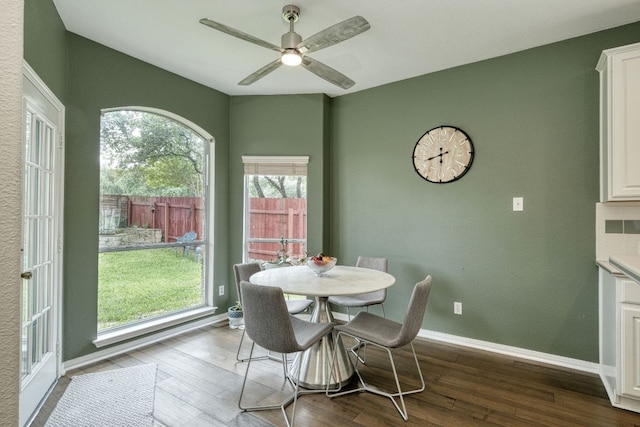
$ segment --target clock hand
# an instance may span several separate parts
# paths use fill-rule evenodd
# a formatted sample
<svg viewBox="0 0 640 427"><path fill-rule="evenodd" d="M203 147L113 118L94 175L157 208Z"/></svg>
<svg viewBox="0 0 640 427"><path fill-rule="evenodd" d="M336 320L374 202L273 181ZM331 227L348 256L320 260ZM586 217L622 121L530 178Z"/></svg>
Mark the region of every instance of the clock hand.
<svg viewBox="0 0 640 427"><path fill-rule="evenodd" d="M448 152L444 152L432 157L428 158L427 161L434 159L438 157L442 157L444 154L448 154L450 152L446 151Z"/></svg>

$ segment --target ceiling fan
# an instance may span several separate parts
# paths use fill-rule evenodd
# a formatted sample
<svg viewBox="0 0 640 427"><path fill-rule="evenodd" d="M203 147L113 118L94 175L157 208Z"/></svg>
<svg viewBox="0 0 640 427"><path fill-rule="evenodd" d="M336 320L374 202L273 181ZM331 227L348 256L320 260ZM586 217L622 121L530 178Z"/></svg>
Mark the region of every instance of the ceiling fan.
<svg viewBox="0 0 640 427"><path fill-rule="evenodd" d="M289 23L289 32L282 35L280 47L243 32L206 18L202 19L198 22L230 35L266 48L277 51L281 54L277 59L256 71L238 83L240 85L250 85L278 68L283 64L293 66L300 65L323 79L344 89L348 89L356 83L343 74L319 61L307 56L307 54L333 45L346 40L368 30L371 26L362 16L355 16L327 28L304 40L294 30L294 23L300 18L300 7L293 5L285 5L282 11L282 18Z"/></svg>

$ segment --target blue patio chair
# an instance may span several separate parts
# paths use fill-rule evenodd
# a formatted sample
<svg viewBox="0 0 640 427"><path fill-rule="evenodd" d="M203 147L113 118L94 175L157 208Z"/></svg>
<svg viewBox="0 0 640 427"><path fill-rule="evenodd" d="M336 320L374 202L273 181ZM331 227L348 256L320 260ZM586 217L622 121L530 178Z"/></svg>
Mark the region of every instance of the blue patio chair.
<svg viewBox="0 0 640 427"><path fill-rule="evenodd" d="M176 238L176 242L179 243L183 244L183 256L188 256L192 245L188 245L188 243L192 242L197 238L197 234L195 231L191 230L183 235L184 236L178 237Z"/></svg>

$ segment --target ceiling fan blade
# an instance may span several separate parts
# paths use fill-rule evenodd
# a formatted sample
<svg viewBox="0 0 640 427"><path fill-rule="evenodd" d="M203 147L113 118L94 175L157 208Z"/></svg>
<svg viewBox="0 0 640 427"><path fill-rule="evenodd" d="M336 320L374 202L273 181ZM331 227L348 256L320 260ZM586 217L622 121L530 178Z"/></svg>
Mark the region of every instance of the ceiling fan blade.
<svg viewBox="0 0 640 427"><path fill-rule="evenodd" d="M355 16L325 29L315 34L304 40L295 47L303 54L313 52L331 46L360 34L370 29L370 25L367 20L360 16Z"/></svg>
<svg viewBox="0 0 640 427"><path fill-rule="evenodd" d="M349 89L356 83L346 76L334 69L318 61L306 56L302 57L302 66L313 73L327 81L344 89Z"/></svg>
<svg viewBox="0 0 640 427"><path fill-rule="evenodd" d="M264 77L278 68L283 64L280 58L279 58L274 61L270 63L248 76L237 84L240 85L246 86L251 84Z"/></svg>
<svg viewBox="0 0 640 427"><path fill-rule="evenodd" d="M211 20L206 18L204 18L199 21L200 23L235 37L266 48L280 52L284 52L282 48L273 44L248 34L244 32L225 25Z"/></svg>

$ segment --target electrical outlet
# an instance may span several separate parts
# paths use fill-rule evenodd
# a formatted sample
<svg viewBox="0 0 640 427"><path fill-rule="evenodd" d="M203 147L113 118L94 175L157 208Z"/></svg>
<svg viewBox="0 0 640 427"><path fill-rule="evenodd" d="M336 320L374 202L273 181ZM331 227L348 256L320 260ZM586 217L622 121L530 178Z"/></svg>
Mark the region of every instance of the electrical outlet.
<svg viewBox="0 0 640 427"><path fill-rule="evenodd" d="M514 197L513 200L513 211L523 211L523 197Z"/></svg>
<svg viewBox="0 0 640 427"><path fill-rule="evenodd" d="M460 302L454 302L454 314L458 315L462 315L462 303Z"/></svg>
<svg viewBox="0 0 640 427"><path fill-rule="evenodd" d="M223 296L224 294L225 288L224 290L224 285L220 285L219 288L219 296Z"/></svg>

